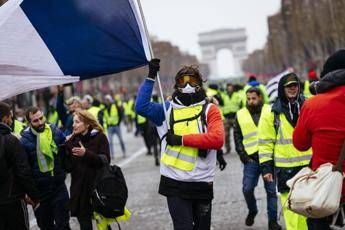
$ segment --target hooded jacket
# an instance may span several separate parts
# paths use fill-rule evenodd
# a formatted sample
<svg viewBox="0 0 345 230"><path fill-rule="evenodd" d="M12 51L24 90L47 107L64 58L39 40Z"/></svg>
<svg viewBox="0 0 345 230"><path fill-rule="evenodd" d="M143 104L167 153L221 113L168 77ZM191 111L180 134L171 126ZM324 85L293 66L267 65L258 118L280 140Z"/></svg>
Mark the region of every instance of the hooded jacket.
<svg viewBox="0 0 345 230"><path fill-rule="evenodd" d="M27 157L25 152L19 143L19 140L15 136L11 134L11 129L3 123L0 123L0 137L1 141L0 152L0 205L12 202L21 199L23 199L25 194L29 195L33 201L37 202L39 199L39 195L38 191L34 185L31 170L28 163Z"/></svg>
<svg viewBox="0 0 345 230"><path fill-rule="evenodd" d="M294 76L296 81L298 82L298 88L299 86L297 97L294 103L290 103L284 92L284 85L288 77L292 75L288 74L281 78L278 84L278 97L272 107L272 112L278 115L280 114L284 114L288 122L294 127L295 127L298 119L301 107L305 100L303 95L300 93L301 86L300 82L297 76ZM274 163L273 160L261 163L263 175L269 173L273 174L274 170L278 178L277 183L278 191L283 192L290 191L286 184L286 181L294 176L302 167L282 168L274 168Z"/></svg>
<svg viewBox="0 0 345 230"><path fill-rule="evenodd" d="M297 97L295 102L294 103L290 103L284 92L284 84L287 78L292 75L288 74L281 78L278 84L278 97L272 107L272 111L278 114L282 113L284 114L286 118L293 127L297 126L296 125L300 110L306 98L302 95L301 90L301 85L300 81L297 76L295 79L298 83L298 88L299 86Z"/></svg>

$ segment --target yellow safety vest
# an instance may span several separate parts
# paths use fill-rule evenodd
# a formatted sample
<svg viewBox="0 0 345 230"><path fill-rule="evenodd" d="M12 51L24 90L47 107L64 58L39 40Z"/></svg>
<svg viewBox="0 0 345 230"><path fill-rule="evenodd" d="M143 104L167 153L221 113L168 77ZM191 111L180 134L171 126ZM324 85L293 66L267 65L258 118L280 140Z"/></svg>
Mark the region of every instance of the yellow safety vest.
<svg viewBox="0 0 345 230"><path fill-rule="evenodd" d="M212 97L218 94L218 91L214 89L208 88L206 92L206 94L208 97Z"/></svg>
<svg viewBox="0 0 345 230"><path fill-rule="evenodd" d="M284 114L279 114L279 120L280 120L277 133L274 126L274 112L265 111L261 116L258 129L259 131L259 159L261 164L267 161L274 160L275 166L278 167L284 167L288 168L308 165L310 161L312 153L310 149L306 151L298 151L293 145L292 141L292 137L294 129L290 123L289 123Z"/></svg>
<svg viewBox="0 0 345 230"><path fill-rule="evenodd" d="M52 131L49 125L45 123L45 127L44 132L40 133L37 132L33 129L31 129L32 133L36 136L37 140L36 147L37 160L40 172L51 172L51 173L53 177L54 163L54 155L58 154L58 149L53 137Z"/></svg>
<svg viewBox="0 0 345 230"><path fill-rule="evenodd" d="M101 108L95 106L91 106L93 107L90 107L87 111L91 113L96 119L98 122L98 115L101 109Z"/></svg>
<svg viewBox="0 0 345 230"><path fill-rule="evenodd" d="M124 103L124 111L127 116L131 116L133 112L133 108L132 110L134 103L134 101L133 100L129 100L129 101Z"/></svg>
<svg viewBox="0 0 345 230"><path fill-rule="evenodd" d="M304 84L304 88L303 93L306 98L311 98L313 96L310 91L309 89L310 85L310 81L308 80L306 80Z"/></svg>
<svg viewBox="0 0 345 230"><path fill-rule="evenodd" d="M256 126L248 109L246 107L244 108L243 108L237 112L237 119L242 132L243 137L243 141L242 142L244 146L245 150L248 155L251 155L257 152L258 152L258 127ZM271 111L271 107L269 105L265 104L264 104L261 111L261 115L263 114Z"/></svg>
<svg viewBox="0 0 345 230"><path fill-rule="evenodd" d="M196 106L188 107L177 109L178 108L171 109L170 113L173 113L173 117L174 121L171 128L174 130L174 134L181 136L191 134L198 134L202 128L201 116L203 105L198 105ZM198 149L196 148L185 146L173 146L167 145L167 146L161 157L161 162L166 165L183 171L192 171L195 167L197 159L198 153ZM186 120L190 118L192 120Z"/></svg>
<svg viewBox="0 0 345 230"><path fill-rule="evenodd" d="M57 111L52 111L54 112L49 112L47 119L48 123L53 124L58 126L59 124L59 119Z"/></svg>
<svg viewBox="0 0 345 230"><path fill-rule="evenodd" d="M19 135L20 135L25 126L25 124L17 120L14 120L14 131L13 129L14 134Z"/></svg>
<svg viewBox="0 0 345 230"><path fill-rule="evenodd" d="M108 109L104 109L104 116L107 122L107 125L110 126L118 125L119 121L119 116L117 107L113 104L112 104L110 109L110 113L109 115Z"/></svg>
<svg viewBox="0 0 345 230"><path fill-rule="evenodd" d="M241 98L239 94L237 92L233 92L231 96L231 97L225 92L226 93L222 93L221 96L223 100L224 106L222 107L221 108L223 115L226 115L230 113L236 113L241 107Z"/></svg>
<svg viewBox="0 0 345 230"><path fill-rule="evenodd" d="M138 122L136 123L140 125L145 123L146 122L146 118L137 114L137 119L136 117L137 121Z"/></svg>

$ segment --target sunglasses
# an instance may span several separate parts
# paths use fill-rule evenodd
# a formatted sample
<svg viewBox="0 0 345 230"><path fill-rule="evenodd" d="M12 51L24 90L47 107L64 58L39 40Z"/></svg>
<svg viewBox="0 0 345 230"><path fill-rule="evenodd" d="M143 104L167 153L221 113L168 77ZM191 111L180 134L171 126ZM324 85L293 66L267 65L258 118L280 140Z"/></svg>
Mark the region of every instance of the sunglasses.
<svg viewBox="0 0 345 230"><path fill-rule="evenodd" d="M200 79L194 76L184 75L186 76L183 76L179 78L178 78L176 82L178 87L180 88L184 88L187 84L188 83L193 87L200 86Z"/></svg>

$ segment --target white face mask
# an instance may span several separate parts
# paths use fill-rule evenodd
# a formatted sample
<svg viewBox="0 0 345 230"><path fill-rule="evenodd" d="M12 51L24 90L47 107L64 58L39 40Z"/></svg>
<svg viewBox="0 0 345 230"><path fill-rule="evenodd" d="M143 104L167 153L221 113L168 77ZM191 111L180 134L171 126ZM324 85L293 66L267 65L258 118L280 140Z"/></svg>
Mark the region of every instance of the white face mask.
<svg viewBox="0 0 345 230"><path fill-rule="evenodd" d="M179 88L182 93L187 93L189 94L194 93L196 92L196 88L191 86L188 82L184 88Z"/></svg>

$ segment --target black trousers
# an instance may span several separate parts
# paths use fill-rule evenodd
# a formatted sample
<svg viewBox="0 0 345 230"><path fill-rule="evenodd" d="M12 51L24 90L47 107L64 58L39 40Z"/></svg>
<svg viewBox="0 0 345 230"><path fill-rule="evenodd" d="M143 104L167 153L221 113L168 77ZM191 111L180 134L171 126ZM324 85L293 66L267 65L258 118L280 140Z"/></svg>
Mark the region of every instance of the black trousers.
<svg viewBox="0 0 345 230"><path fill-rule="evenodd" d="M323 218L317 219L307 218L307 222L308 230L331 230L331 228L329 226L331 222L332 219L329 217L325 217L327 218Z"/></svg>
<svg viewBox="0 0 345 230"><path fill-rule="evenodd" d="M26 203L22 200L18 200L5 205L0 205L0 229L3 230L29 230L28 212L27 209Z"/></svg>
<svg viewBox="0 0 345 230"><path fill-rule="evenodd" d="M39 208L34 212L37 222L37 223L41 230L70 230L69 221L70 218L68 204L69 198L67 189L64 183L63 185L59 187L56 191L43 201L41 202Z"/></svg>
<svg viewBox="0 0 345 230"><path fill-rule="evenodd" d="M174 230L209 230L211 223L211 218L212 200L188 200L173 196L174 197L167 197L167 199L170 215L171 215L174 227Z"/></svg>
<svg viewBox="0 0 345 230"><path fill-rule="evenodd" d="M83 216L78 216L77 218L80 226L80 230L92 230L92 217L87 215Z"/></svg>

